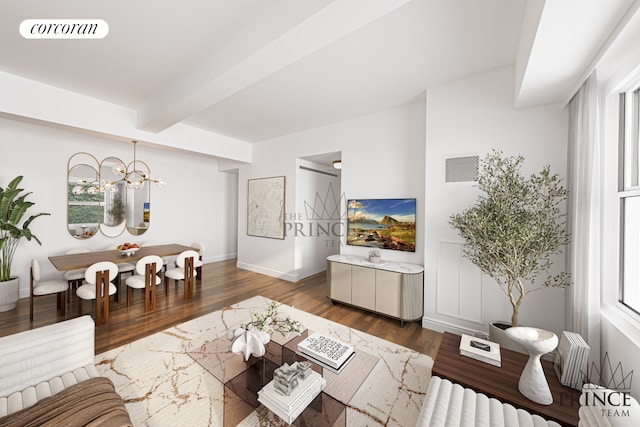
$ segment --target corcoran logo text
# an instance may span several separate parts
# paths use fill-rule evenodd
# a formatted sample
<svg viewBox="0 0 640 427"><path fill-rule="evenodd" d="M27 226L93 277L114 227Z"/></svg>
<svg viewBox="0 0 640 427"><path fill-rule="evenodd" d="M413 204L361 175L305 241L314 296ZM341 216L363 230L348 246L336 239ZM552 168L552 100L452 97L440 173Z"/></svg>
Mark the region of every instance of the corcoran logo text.
<svg viewBox="0 0 640 427"><path fill-rule="evenodd" d="M22 21L19 27L19 31L22 37L28 39L101 39L107 36L109 32L109 25L103 19L27 19Z"/></svg>

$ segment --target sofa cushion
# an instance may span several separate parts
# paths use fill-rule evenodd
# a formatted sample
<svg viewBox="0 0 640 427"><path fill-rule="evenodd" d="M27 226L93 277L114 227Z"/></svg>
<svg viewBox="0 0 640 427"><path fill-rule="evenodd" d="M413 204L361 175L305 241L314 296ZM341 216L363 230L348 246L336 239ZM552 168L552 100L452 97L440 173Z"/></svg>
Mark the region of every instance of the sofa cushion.
<svg viewBox="0 0 640 427"><path fill-rule="evenodd" d="M21 391L14 392L8 396L0 398L0 417L16 412L34 405L41 400L54 395L71 386L88 379L100 376L94 364L91 364L86 366L53 378L48 381L42 382L34 386L28 387Z"/></svg>
<svg viewBox="0 0 640 427"><path fill-rule="evenodd" d="M545 420L541 417L521 409L517 409L511 405L477 392L436 376L432 376L429 385L417 422L417 426L427 426L431 427L448 426L500 426L517 427L521 426L534 427L560 427L557 423Z"/></svg>

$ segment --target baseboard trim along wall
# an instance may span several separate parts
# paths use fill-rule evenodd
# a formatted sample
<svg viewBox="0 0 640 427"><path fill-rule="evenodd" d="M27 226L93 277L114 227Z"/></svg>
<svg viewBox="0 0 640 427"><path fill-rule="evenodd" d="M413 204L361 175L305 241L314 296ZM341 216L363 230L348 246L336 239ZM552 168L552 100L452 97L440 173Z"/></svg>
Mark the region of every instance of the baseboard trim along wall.
<svg viewBox="0 0 640 427"><path fill-rule="evenodd" d="M487 332L478 330L464 328L445 322L438 320L431 319L424 317L422 319L422 327L428 329L433 330L439 332L448 332L460 335L464 334L482 338L484 339L488 339L488 335Z"/></svg>
<svg viewBox="0 0 640 427"><path fill-rule="evenodd" d="M239 268L266 275L288 281L292 282L296 282L300 280L300 275L282 272L261 267L241 262L236 263L237 268Z"/></svg>
<svg viewBox="0 0 640 427"><path fill-rule="evenodd" d="M206 263L210 263L228 260L237 258L237 253L229 253L231 254L215 255L217 256L208 257L205 255L203 262Z"/></svg>

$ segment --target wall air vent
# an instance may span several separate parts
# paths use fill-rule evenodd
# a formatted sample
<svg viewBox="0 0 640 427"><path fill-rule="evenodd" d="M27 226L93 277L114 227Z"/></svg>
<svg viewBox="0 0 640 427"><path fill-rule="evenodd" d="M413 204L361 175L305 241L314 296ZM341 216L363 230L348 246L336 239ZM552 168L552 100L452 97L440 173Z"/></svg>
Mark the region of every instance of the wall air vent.
<svg viewBox="0 0 640 427"><path fill-rule="evenodd" d="M445 158L445 183L455 183L476 182L478 177L479 163L479 155L473 155L471 156L451 157Z"/></svg>

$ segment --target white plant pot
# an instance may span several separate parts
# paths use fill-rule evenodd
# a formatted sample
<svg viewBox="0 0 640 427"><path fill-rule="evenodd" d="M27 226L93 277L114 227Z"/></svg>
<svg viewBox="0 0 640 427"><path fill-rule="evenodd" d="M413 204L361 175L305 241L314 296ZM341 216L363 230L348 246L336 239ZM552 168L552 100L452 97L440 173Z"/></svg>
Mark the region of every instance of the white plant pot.
<svg viewBox="0 0 640 427"><path fill-rule="evenodd" d="M7 281L0 282L0 312L5 312L13 309L16 307L19 296L19 278L15 277Z"/></svg>
<svg viewBox="0 0 640 427"><path fill-rule="evenodd" d="M489 341L495 342L499 344L503 348L504 348L522 353L529 355L528 351L521 345L510 338L506 335L505 330L511 327L511 323L507 321L490 321L489 324ZM504 329L497 325L508 325Z"/></svg>

